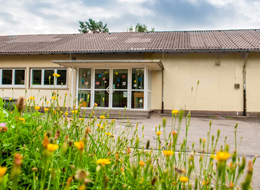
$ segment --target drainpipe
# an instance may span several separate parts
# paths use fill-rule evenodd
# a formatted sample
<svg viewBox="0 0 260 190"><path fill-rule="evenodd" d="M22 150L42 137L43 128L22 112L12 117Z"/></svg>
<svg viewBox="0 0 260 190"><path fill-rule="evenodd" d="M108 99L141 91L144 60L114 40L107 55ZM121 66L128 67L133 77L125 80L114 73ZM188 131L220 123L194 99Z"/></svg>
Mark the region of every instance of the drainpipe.
<svg viewBox="0 0 260 190"><path fill-rule="evenodd" d="M72 69L71 73L72 71L71 75L72 73L71 78L72 76L71 85L71 95L72 93L71 102L71 107L73 110L73 106L74 94L74 67L73 65Z"/></svg>
<svg viewBox="0 0 260 190"><path fill-rule="evenodd" d="M164 113L164 69L162 69L162 108L161 113Z"/></svg>
<svg viewBox="0 0 260 190"><path fill-rule="evenodd" d="M246 93L246 64L249 53L250 52L246 52L244 60L243 73L243 116L246 116L247 114L247 108L246 104L247 106L246 102L247 104Z"/></svg>

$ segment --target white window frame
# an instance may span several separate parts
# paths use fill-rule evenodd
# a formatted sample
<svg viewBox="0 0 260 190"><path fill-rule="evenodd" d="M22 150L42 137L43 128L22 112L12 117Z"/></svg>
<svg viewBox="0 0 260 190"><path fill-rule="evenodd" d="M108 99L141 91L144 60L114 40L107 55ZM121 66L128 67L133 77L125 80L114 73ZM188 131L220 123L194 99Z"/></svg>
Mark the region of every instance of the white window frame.
<svg viewBox="0 0 260 190"><path fill-rule="evenodd" d="M0 71L0 85L1 87L12 88L25 88L26 82L26 69L24 68L1 68ZM12 84L2 84L3 69L4 70L12 70ZM15 70L23 70L24 72L24 84L15 84Z"/></svg>
<svg viewBox="0 0 260 190"><path fill-rule="evenodd" d="M68 88L68 69L66 68L30 68L30 88ZM65 84L61 85L57 85L57 79L58 78L54 77L54 85L46 84L44 84L44 71L47 70L54 70L54 73L57 74L57 70L66 70L66 86ZM33 75L32 74L33 70L41 70L41 85L38 85L32 84L33 79L32 78Z"/></svg>

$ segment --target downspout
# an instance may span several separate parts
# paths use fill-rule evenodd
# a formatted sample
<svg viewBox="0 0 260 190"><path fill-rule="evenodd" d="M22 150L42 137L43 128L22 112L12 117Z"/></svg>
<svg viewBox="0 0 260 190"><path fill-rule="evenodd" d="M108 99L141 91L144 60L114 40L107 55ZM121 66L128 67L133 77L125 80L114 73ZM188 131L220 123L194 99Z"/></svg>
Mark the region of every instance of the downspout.
<svg viewBox="0 0 260 190"><path fill-rule="evenodd" d="M244 60L243 73L243 116L246 116L247 114L247 101L246 97L247 99L246 94L246 65L249 53L250 52L246 52Z"/></svg>
<svg viewBox="0 0 260 190"><path fill-rule="evenodd" d="M163 115L164 111L164 66L162 69L162 105L161 112ZM164 49L162 53L162 59L164 63Z"/></svg>

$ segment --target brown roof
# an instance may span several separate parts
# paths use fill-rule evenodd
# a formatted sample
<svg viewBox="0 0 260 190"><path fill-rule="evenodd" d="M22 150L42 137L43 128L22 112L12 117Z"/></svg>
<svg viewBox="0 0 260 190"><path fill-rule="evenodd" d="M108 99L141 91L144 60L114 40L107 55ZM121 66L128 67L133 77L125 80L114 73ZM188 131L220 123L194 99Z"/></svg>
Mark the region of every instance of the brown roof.
<svg viewBox="0 0 260 190"><path fill-rule="evenodd" d="M42 53L65 53L74 52L78 53L89 52L155 52L194 51L260 51L260 30L256 29L250 30L226 30L204 31L183 31L163 32L141 33L130 32L114 33L108 33L94 34L90 33L86 34L62 34L40 35L28 35L6 36L0 36L0 54L19 54Z"/></svg>

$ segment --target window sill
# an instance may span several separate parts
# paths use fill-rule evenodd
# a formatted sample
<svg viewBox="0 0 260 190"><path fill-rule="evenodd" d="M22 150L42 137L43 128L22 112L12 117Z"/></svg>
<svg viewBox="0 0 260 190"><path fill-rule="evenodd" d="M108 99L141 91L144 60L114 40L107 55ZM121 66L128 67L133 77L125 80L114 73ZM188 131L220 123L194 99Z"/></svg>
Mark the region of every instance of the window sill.
<svg viewBox="0 0 260 190"><path fill-rule="evenodd" d="M34 90L69 90L69 88L67 87L61 87L63 88L59 87L54 87L56 88L52 87L44 87L41 86L37 87L30 87L27 89Z"/></svg>

